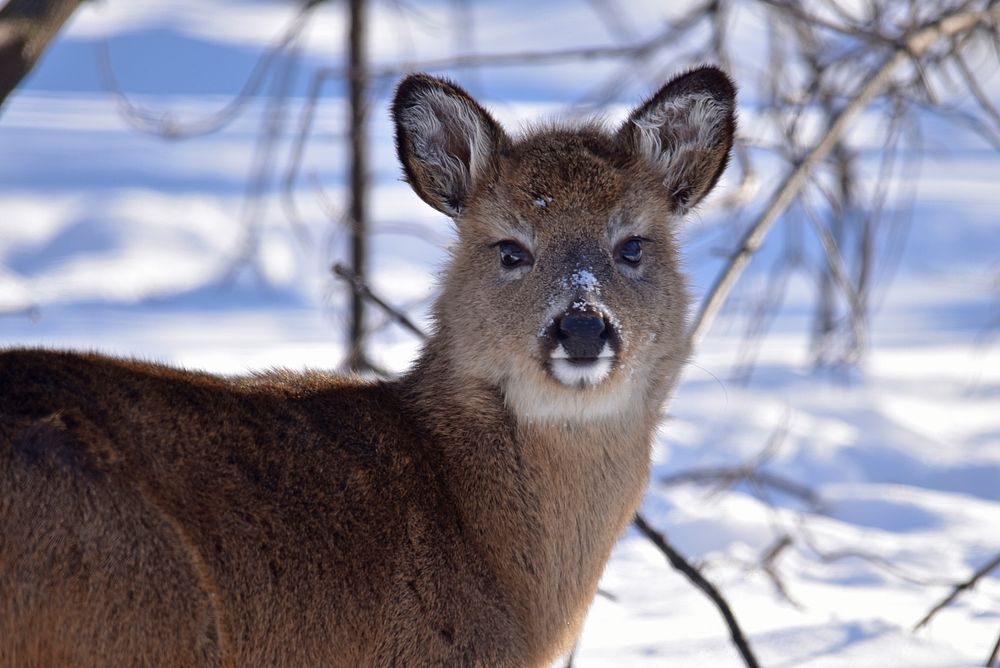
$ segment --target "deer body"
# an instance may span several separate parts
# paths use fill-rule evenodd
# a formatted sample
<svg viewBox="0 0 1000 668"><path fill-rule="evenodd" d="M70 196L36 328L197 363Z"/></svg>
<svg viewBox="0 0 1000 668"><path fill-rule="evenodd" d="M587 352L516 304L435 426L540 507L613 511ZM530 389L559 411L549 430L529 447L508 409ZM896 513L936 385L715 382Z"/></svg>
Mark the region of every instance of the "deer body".
<svg viewBox="0 0 1000 668"><path fill-rule="evenodd" d="M650 440L686 353L683 334L687 302L670 223L709 191L725 164L732 138L732 87L719 71L705 67L669 83L614 134L596 128L539 130L514 142L465 92L446 82L415 74L400 85L394 106L399 153L411 185L424 200L456 219L460 238L435 309L436 330L412 370L399 380L380 382L279 372L233 380L94 355L26 350L0 353L0 666L176 665L180 666L545 665L572 644L614 543L638 506L648 474Z"/></svg>

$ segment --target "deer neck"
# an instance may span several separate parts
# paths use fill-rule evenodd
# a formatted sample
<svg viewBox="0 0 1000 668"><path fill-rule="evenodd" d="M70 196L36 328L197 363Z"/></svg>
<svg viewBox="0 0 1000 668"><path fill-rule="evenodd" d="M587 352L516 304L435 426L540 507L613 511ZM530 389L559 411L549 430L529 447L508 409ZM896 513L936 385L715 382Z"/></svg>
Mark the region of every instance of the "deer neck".
<svg viewBox="0 0 1000 668"><path fill-rule="evenodd" d="M510 595L513 608L526 620L525 631L539 635L538 646L552 646L551 634L560 634L570 643L595 593L599 579L614 544L627 525L639 503L648 478L650 442L657 419L656 409L625 416L612 416L586 422L562 423L521 420L508 409L501 388L462 374L447 357L447 346L432 338L416 366L401 382L419 412L420 420L448 470L447 483L471 534L467 538Z"/></svg>

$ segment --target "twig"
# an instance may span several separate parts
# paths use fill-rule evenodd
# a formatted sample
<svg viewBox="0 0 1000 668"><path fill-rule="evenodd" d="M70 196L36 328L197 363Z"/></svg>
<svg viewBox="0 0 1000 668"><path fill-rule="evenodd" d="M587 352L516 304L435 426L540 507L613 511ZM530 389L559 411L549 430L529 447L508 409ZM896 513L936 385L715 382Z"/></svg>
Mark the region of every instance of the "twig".
<svg viewBox="0 0 1000 668"><path fill-rule="evenodd" d="M394 77L409 71L425 71L451 69L463 69L487 66L493 67L550 64L569 61L626 58L637 57L670 44L674 35L674 25L668 25L665 29L647 39L625 45L586 47L501 53L465 54L452 57L426 60L402 65L395 64L371 68L372 77Z"/></svg>
<svg viewBox="0 0 1000 668"><path fill-rule="evenodd" d="M967 86L977 101L986 116L993 122L996 129L1000 129L1000 112L984 91L967 63L960 53L956 52L954 55L954 59L963 78Z"/></svg>
<svg viewBox="0 0 1000 668"><path fill-rule="evenodd" d="M250 175L246 183L240 215L240 220L244 235L241 251L233 260L225 280L231 280L245 264L258 269L253 263L259 250L260 225L263 212L262 202L270 184L274 163L273 156L285 125L290 89L295 80L295 75L299 62L299 50L297 42L293 41L288 47L281 70L273 79L273 89L269 97L257 136ZM306 249L309 245L308 233L304 227L298 227L292 222L292 229L297 241ZM261 276L258 270L255 275L261 280Z"/></svg>
<svg viewBox="0 0 1000 668"><path fill-rule="evenodd" d="M748 668L759 668L759 664L726 600L714 586L675 549L668 543L664 535L652 528L638 512L632 521L642 534L647 538L665 555L671 566L686 576L688 580L709 597L719 610L723 617L729 629L732 640L736 646L744 662Z"/></svg>
<svg viewBox="0 0 1000 668"><path fill-rule="evenodd" d="M808 12L798 3L787 0L758 0L763 4L787 13L801 23L806 25L817 26L846 36L863 39L873 44L882 45L899 46L897 41L878 32L866 29L858 25L847 25L829 21L815 14Z"/></svg>
<svg viewBox="0 0 1000 668"><path fill-rule="evenodd" d="M726 485L730 485L741 480L773 488L799 499L811 506L816 506L820 505L820 500L814 491L798 483L780 476L759 470L751 466L736 466L732 467L709 467L689 470L661 478L660 483L666 485L671 485L690 482L695 483L720 482Z"/></svg>
<svg viewBox="0 0 1000 668"><path fill-rule="evenodd" d="M963 32L983 23L1000 19L1000 4L995 4L985 10L951 12L932 23L917 30L904 39L901 46L884 60L841 111L833 118L820 141L802 158L776 191L765 210L744 234L736 250L712 286L689 330L688 347L693 350L709 327L752 257L760 247L774 224L808 182L810 174L821 161L825 159L857 115L890 84L892 75L898 67L923 53L940 40Z"/></svg>
<svg viewBox="0 0 1000 668"><path fill-rule="evenodd" d="M989 561L978 569L969 579L956 585L950 593L941 601L936 605L913 627L913 631L917 631L924 626L942 609L947 606L957 598L962 592L972 588L978 581L1000 565L1000 554L998 554Z"/></svg>
<svg viewBox="0 0 1000 668"><path fill-rule="evenodd" d="M330 78L325 70L321 69L313 74L305 104L302 108L301 118L291 150L282 184L282 195L281 199L284 211L293 228L305 229L295 198L295 187L302 164L307 141L310 136L320 96L325 82ZM326 208L331 214L335 207L331 206Z"/></svg>
<svg viewBox="0 0 1000 668"><path fill-rule="evenodd" d="M624 88L630 80L635 79L637 71L641 71L656 54L656 49L635 53L601 84L580 98L575 104L580 110L598 108L610 103ZM695 6L684 15L670 22L661 37L661 46L665 47L676 41L680 41L709 14L714 0L708 0Z"/></svg>
<svg viewBox="0 0 1000 668"><path fill-rule="evenodd" d="M621 42L628 42L636 39L638 32L614 0L588 0L587 3L597 16L599 23Z"/></svg>
<svg viewBox="0 0 1000 668"><path fill-rule="evenodd" d="M989 657L984 665L987 668L994 668L994 666L998 665L998 658L1000 658L1000 635L998 635L996 642Z"/></svg>
<svg viewBox="0 0 1000 668"><path fill-rule="evenodd" d="M566 663L564 664L564 668L573 668L574 664L574 660L579 644L579 639L573 645L566 659Z"/></svg>
<svg viewBox="0 0 1000 668"><path fill-rule="evenodd" d="M0 7L0 109L9 95L31 71L65 22L81 4L83 0L10 0Z"/></svg>
<svg viewBox="0 0 1000 668"><path fill-rule="evenodd" d="M848 271L836 239L822 223L812 208L804 204L803 207L819 238L826 258L829 271L828 275L834 280L847 300L851 311L852 334L854 338L853 356L860 356L866 347L867 330L865 306L861 298L848 275Z"/></svg>
<svg viewBox="0 0 1000 668"><path fill-rule="evenodd" d="M784 582L781 578L777 570L776 563L779 556L788 548L794 544L792 537L787 534L783 534L777 539L773 545L766 550L760 561L760 568L769 578L778 594L793 606L801 610L803 606L792 598Z"/></svg>
<svg viewBox="0 0 1000 668"><path fill-rule="evenodd" d="M334 274L348 282L355 294L375 304L400 325L421 339L427 339L428 335L405 314L388 303L373 292L364 281L344 265L337 263L331 268Z"/></svg>
<svg viewBox="0 0 1000 668"><path fill-rule="evenodd" d="M239 116L256 96L261 88L270 69L284 51L295 42L306 26L312 10L325 0L313 0L304 3L278 39L261 54L240 91L220 109L198 120L182 123L173 119L169 112L154 112L144 108L132 101L123 89L115 74L107 40L98 45L98 58L103 85L116 99L119 115L137 131L154 134L173 139L194 137L214 133L225 127Z"/></svg>

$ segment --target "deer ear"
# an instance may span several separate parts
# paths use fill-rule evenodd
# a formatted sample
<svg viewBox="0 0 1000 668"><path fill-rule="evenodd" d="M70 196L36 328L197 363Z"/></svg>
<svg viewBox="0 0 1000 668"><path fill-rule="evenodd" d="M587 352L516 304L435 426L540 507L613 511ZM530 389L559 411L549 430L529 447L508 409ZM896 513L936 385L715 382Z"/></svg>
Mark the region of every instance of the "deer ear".
<svg viewBox="0 0 1000 668"><path fill-rule="evenodd" d="M618 139L635 155L660 173L678 212L685 213L695 206L714 186L727 165L735 131L735 87L725 73L715 67L702 67L676 78L664 86L647 101L632 112L618 133Z"/></svg>
<svg viewBox="0 0 1000 668"><path fill-rule="evenodd" d="M392 107L392 115L395 126L397 153L411 187L426 203L453 218L462 213L473 187L490 169L498 146L506 140L503 130L489 114L463 90L453 83L424 74L415 74L406 78L398 87Z"/></svg>

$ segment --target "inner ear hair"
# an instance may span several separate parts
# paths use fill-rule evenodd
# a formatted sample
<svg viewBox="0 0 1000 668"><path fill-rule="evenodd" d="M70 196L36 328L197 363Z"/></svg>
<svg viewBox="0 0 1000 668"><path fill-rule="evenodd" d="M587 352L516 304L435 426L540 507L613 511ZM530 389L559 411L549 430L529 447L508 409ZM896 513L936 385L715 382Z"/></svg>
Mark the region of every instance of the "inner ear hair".
<svg viewBox="0 0 1000 668"><path fill-rule="evenodd" d="M392 114L395 126L397 153L411 187L425 202L453 218L460 215L474 186L487 172L498 146L505 136L502 129L484 108L461 88L452 82L423 74L415 74L406 78L398 87L392 107Z"/></svg>
<svg viewBox="0 0 1000 668"><path fill-rule="evenodd" d="M632 112L619 132L619 137L633 154L660 173L677 210L682 213L689 211L713 188L727 164L735 132L735 88L726 74L714 67L702 67L675 78Z"/></svg>

